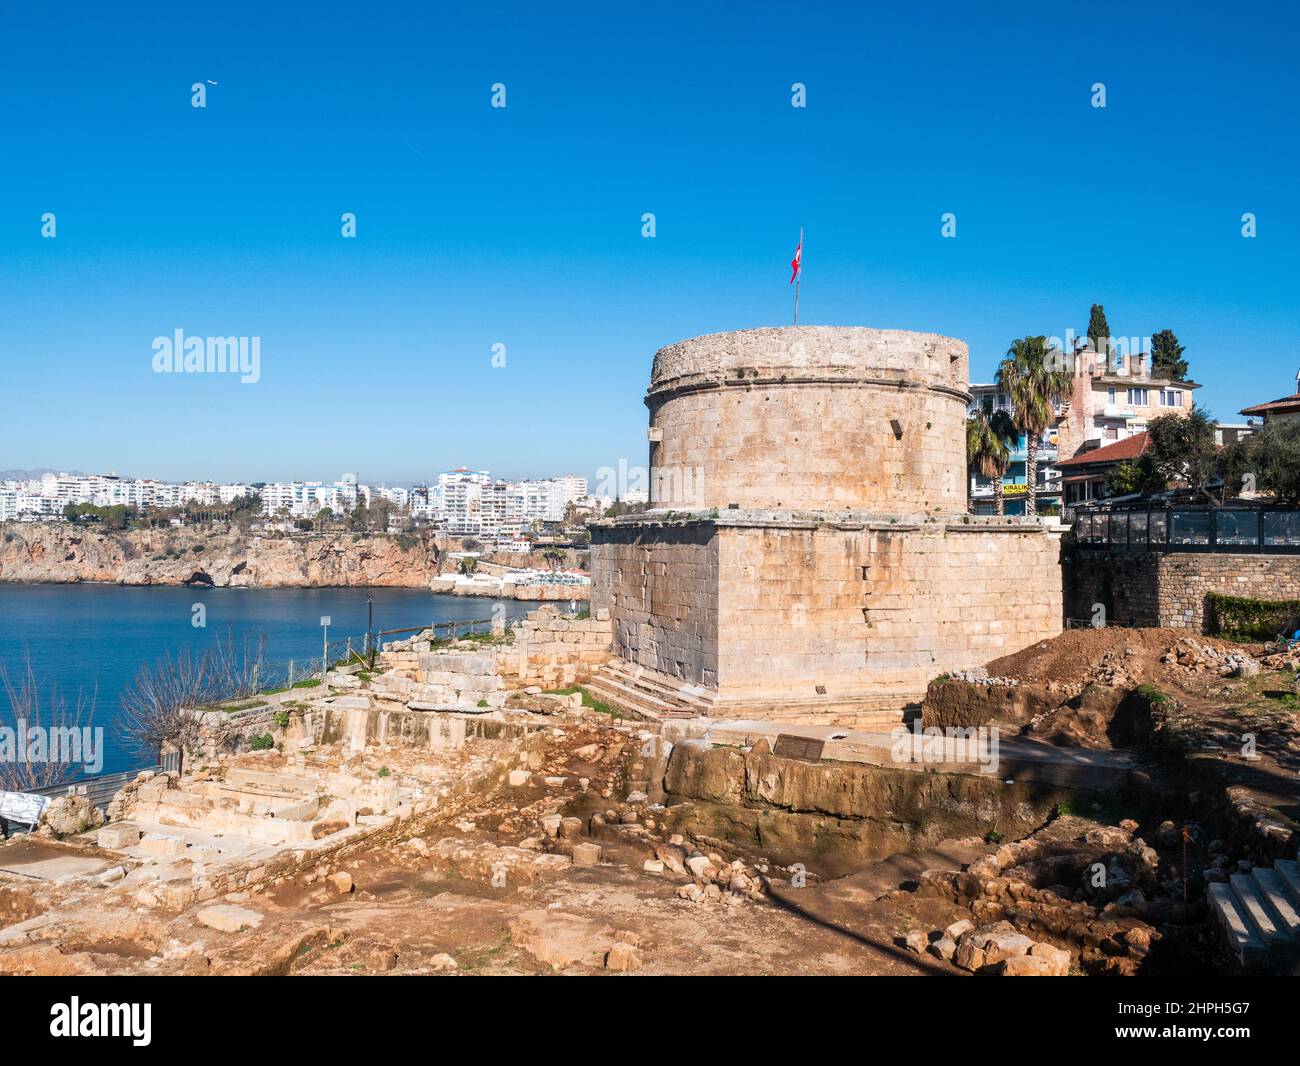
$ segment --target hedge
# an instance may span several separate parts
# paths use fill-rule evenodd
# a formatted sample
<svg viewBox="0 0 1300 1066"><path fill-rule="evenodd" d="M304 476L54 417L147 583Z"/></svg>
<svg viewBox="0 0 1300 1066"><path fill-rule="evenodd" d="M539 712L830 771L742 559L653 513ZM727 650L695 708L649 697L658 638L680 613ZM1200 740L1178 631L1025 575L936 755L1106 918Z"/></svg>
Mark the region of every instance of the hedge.
<svg viewBox="0 0 1300 1066"><path fill-rule="evenodd" d="M1290 634L1300 627L1300 600L1264 600L1209 592L1207 602L1211 633L1231 639L1242 640L1272 640L1280 634Z"/></svg>

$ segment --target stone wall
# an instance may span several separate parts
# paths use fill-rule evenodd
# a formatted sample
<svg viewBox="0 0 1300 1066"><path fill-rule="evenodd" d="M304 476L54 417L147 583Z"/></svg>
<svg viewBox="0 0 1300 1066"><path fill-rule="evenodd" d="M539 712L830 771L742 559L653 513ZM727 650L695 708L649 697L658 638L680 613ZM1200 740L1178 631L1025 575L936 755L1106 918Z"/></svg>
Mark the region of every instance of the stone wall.
<svg viewBox="0 0 1300 1066"><path fill-rule="evenodd" d="M588 618L568 618L553 607L545 606L529 614L516 628L514 645L498 649L498 670L513 686L540 686L549 689L566 687L586 681L593 671L612 656L612 623L609 609L598 609Z"/></svg>
<svg viewBox="0 0 1300 1066"><path fill-rule="evenodd" d="M651 521L642 518L601 528L593 556L596 604L609 608L614 624L615 655L707 691L716 714L791 717L829 714L849 725L866 709L884 708L897 712L920 701L930 679L943 672L976 666L1060 632L1062 612L1058 530L1035 523L991 520L898 522L841 515L835 520L726 511L715 518Z"/></svg>
<svg viewBox="0 0 1300 1066"><path fill-rule="evenodd" d="M965 419L968 400L966 344L937 334L856 328L800 327L715 334L671 345L657 353L649 391L652 507L861 509L891 513L965 510Z"/></svg>
<svg viewBox="0 0 1300 1066"><path fill-rule="evenodd" d="M1036 525L1002 527L934 522L899 527L866 523L825 524L803 529L780 525L726 530L721 542L723 595L718 606L721 637L719 670L730 701L898 708L921 701L929 680L941 673L972 667L1059 633L1062 619L1058 534Z"/></svg>
<svg viewBox="0 0 1300 1066"><path fill-rule="evenodd" d="M596 612L607 611L612 619L613 655L689 684L716 687L718 675L718 543L712 523L648 524L636 522L601 529L599 550L593 551L593 605Z"/></svg>
<svg viewBox="0 0 1300 1066"><path fill-rule="evenodd" d="M365 697L343 696L324 702L287 708L276 702L237 712L190 710L198 723L197 744L186 753L184 767L188 769L195 761L215 762L220 755L248 749L250 737L269 733L279 748L292 752L305 745L346 744L359 751L367 742L437 751L460 749L469 737L495 739L520 735L519 727L494 719L476 717L474 707L462 714L410 710L388 701L373 702ZM287 716L288 724L281 726L281 716Z"/></svg>
<svg viewBox="0 0 1300 1066"><path fill-rule="evenodd" d="M1285 555L1132 551L1100 549L1074 545L1064 555L1067 617L1091 620L1094 604L1104 604L1108 623L1189 629L1199 633L1207 632L1206 598L1209 593L1263 599L1300 599L1300 555Z"/></svg>

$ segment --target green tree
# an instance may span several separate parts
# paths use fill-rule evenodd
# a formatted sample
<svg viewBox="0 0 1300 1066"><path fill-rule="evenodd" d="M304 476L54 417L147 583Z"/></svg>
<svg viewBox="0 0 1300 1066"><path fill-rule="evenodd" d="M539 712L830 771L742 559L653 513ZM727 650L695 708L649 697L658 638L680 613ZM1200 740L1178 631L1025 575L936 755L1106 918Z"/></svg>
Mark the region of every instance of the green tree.
<svg viewBox="0 0 1300 1066"><path fill-rule="evenodd" d="M1041 436L1057 419L1056 405L1068 399L1071 391L1072 379L1070 372L1059 365L1043 335L1014 340L997 372L997 382L1000 390L1009 396L1015 427L1026 436L1026 515L1037 515L1036 489L1038 448Z"/></svg>
<svg viewBox="0 0 1300 1066"><path fill-rule="evenodd" d="M1005 411L995 411L991 415L979 409L967 419L967 447L968 467L981 476L993 480L995 510L998 515L1003 515L1005 510L1003 478L1010 462L1011 452L1018 435L1015 425Z"/></svg>
<svg viewBox="0 0 1300 1066"><path fill-rule="evenodd" d="M1110 496L1122 496L1137 493L1154 493L1164 491L1168 486L1154 472L1150 463L1139 459L1119 463L1107 473L1107 491Z"/></svg>
<svg viewBox="0 0 1300 1066"><path fill-rule="evenodd" d="M1087 334L1092 343L1095 350L1109 353L1110 347L1109 342L1111 335L1104 310L1101 304L1092 304L1090 312L1090 317Z"/></svg>
<svg viewBox="0 0 1300 1066"><path fill-rule="evenodd" d="M1224 450L1222 466L1226 494L1230 491L1237 494L1252 483L1256 492L1272 495L1280 503L1292 505L1300 504L1300 421L1268 422L1261 431L1243 438Z"/></svg>
<svg viewBox="0 0 1300 1066"><path fill-rule="evenodd" d="M1186 381L1189 369L1188 362L1181 357L1186 348L1180 344L1173 330L1166 329L1152 335L1152 376L1180 381Z"/></svg>
<svg viewBox="0 0 1300 1066"><path fill-rule="evenodd" d="M64 507L63 516L71 522L96 521L106 530L124 530L136 513L134 508L119 504L105 507L84 503L69 503Z"/></svg>
<svg viewBox="0 0 1300 1066"><path fill-rule="evenodd" d="M1151 491L1159 491L1171 485L1182 485L1215 501L1208 485L1219 475L1221 460L1215 438L1215 424L1204 407L1196 406L1187 415L1171 414L1154 419L1148 424L1149 446L1137 462L1147 473Z"/></svg>

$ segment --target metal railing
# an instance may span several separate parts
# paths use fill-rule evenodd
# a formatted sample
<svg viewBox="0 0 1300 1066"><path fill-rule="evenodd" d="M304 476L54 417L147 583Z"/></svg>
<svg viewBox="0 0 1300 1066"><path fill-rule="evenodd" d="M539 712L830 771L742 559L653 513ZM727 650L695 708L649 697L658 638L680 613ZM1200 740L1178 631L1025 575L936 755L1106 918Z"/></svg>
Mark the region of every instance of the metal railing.
<svg viewBox="0 0 1300 1066"><path fill-rule="evenodd" d="M1142 505L1074 507L1076 543L1081 547L1135 551L1300 554L1300 510L1269 506L1180 507Z"/></svg>
<svg viewBox="0 0 1300 1066"><path fill-rule="evenodd" d="M156 764L131 770L100 774L73 780L56 785L30 789L25 791L55 799L70 793L86 797L92 806L103 808L123 786L145 770L163 771L163 765Z"/></svg>

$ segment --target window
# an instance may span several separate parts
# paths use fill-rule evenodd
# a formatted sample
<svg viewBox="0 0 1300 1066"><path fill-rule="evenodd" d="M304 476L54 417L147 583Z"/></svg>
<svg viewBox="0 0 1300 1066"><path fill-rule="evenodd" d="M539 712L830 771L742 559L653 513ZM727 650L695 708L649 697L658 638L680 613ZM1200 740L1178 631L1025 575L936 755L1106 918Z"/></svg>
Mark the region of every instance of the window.
<svg viewBox="0 0 1300 1066"><path fill-rule="evenodd" d="M1130 388L1127 389L1127 403L1131 406L1147 406L1149 402L1148 389L1144 387Z"/></svg>
<svg viewBox="0 0 1300 1066"><path fill-rule="evenodd" d="M1129 514L1129 538L1130 544L1139 545L1145 545L1148 540L1148 516L1146 512L1136 513Z"/></svg>
<svg viewBox="0 0 1300 1066"><path fill-rule="evenodd" d="M1169 538L1169 543L1177 545L1206 545L1210 544L1211 514L1207 511L1200 512L1173 512Z"/></svg>
<svg viewBox="0 0 1300 1066"><path fill-rule="evenodd" d="M1110 386L1107 391L1109 404L1114 405L1116 402L1117 391L1115 386Z"/></svg>
<svg viewBox="0 0 1300 1066"><path fill-rule="evenodd" d="M1264 512L1264 544L1272 546L1300 546L1300 512L1294 511Z"/></svg>
<svg viewBox="0 0 1300 1066"><path fill-rule="evenodd" d="M1162 389L1160 392L1160 401L1162 406L1167 407L1176 407L1180 408L1183 406L1182 397L1182 391L1175 389Z"/></svg>
<svg viewBox="0 0 1300 1066"><path fill-rule="evenodd" d="M1243 545L1257 545L1259 541L1259 514L1254 511L1243 511L1239 512L1222 510L1216 512L1216 542L1220 544Z"/></svg>

